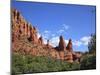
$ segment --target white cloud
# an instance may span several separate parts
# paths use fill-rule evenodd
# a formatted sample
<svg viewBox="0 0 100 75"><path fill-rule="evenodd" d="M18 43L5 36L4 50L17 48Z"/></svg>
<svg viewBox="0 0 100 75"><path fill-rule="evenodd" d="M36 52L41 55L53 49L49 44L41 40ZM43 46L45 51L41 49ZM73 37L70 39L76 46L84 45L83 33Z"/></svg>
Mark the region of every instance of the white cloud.
<svg viewBox="0 0 100 75"><path fill-rule="evenodd" d="M50 44L55 47L59 45L59 36L57 36L50 39ZM68 40L64 39L67 46L68 43Z"/></svg>
<svg viewBox="0 0 100 75"><path fill-rule="evenodd" d="M50 31L46 30L45 29L44 33L50 33Z"/></svg>
<svg viewBox="0 0 100 75"><path fill-rule="evenodd" d="M82 42L80 41L75 41L77 40L73 41L73 45L76 46L81 46L82 44Z"/></svg>
<svg viewBox="0 0 100 75"><path fill-rule="evenodd" d="M43 38L48 40L56 36L57 36L56 32L54 33L50 32L52 31L46 30L42 33Z"/></svg>
<svg viewBox="0 0 100 75"><path fill-rule="evenodd" d="M69 26L65 24L62 24L60 29L59 29L57 33L60 34L64 33L65 32L69 29Z"/></svg>
<svg viewBox="0 0 100 75"><path fill-rule="evenodd" d="M43 38L45 39L49 39L50 35L51 37L51 32L47 30L45 30L42 34Z"/></svg>
<svg viewBox="0 0 100 75"><path fill-rule="evenodd" d="M43 40L44 44L47 44L47 41L44 37Z"/></svg>
<svg viewBox="0 0 100 75"><path fill-rule="evenodd" d="M37 33L37 34L38 39L41 35L40 33Z"/></svg>
<svg viewBox="0 0 100 75"><path fill-rule="evenodd" d="M64 39L66 40L65 41L66 45L67 45L69 40Z"/></svg>
<svg viewBox="0 0 100 75"><path fill-rule="evenodd" d="M59 36L57 36L50 39L50 44L55 47L58 46L59 42Z"/></svg>
<svg viewBox="0 0 100 75"><path fill-rule="evenodd" d="M45 30L42 34L43 38L45 45L47 42L47 40L50 40L50 44L55 47L58 46L59 42L59 35L55 34L57 33L52 34L51 31ZM79 46L77 47L82 46L87 46L89 41L90 41L91 37L92 36L85 36L83 37L78 40L73 40L73 42L72 42L74 46ZM68 44L68 40L66 38L65 40L66 46ZM65 31L61 29L60 31L59 29L59 33L61 33ZM42 35L39 33L38 32L38 37L40 37ZM66 28L68 28L67 25Z"/></svg>
<svg viewBox="0 0 100 75"><path fill-rule="evenodd" d="M87 46L89 41L90 41L91 37L89 36L85 36L83 37L79 40L74 40L73 43L74 46L81 46L82 45Z"/></svg>
<svg viewBox="0 0 100 75"><path fill-rule="evenodd" d="M47 40L50 40L50 44L55 47L58 46L59 42L59 35L57 34L62 34L63 33L70 28L69 27L69 26L65 24L64 25L63 23L61 28L58 32L52 33L50 32L52 31L46 30L42 33L43 38L45 45L47 42ZM78 40L73 40L73 42L72 42L74 46L79 46L77 47L82 46L87 46L89 41L90 41L91 37L92 36L84 36ZM66 46L68 44L68 40L66 38L65 40ZM38 33L38 36L40 36L42 35Z"/></svg>
<svg viewBox="0 0 100 75"><path fill-rule="evenodd" d="M57 32L60 34L64 32L66 30L61 29Z"/></svg>
<svg viewBox="0 0 100 75"><path fill-rule="evenodd" d="M82 37L80 40L84 45L88 45L89 40L90 42L91 36L84 36L86 37Z"/></svg>
<svg viewBox="0 0 100 75"><path fill-rule="evenodd" d="M53 47L53 45L56 46L55 42L56 43L57 43L56 40L57 40L55 36L56 36L56 34L52 34L51 31L47 30L45 30L42 34L44 42L44 44L47 44L47 40L50 40L50 43Z"/></svg>
<svg viewBox="0 0 100 75"><path fill-rule="evenodd" d="M57 35L55 34L51 34L52 37L55 37Z"/></svg>
<svg viewBox="0 0 100 75"><path fill-rule="evenodd" d="M47 39L44 38L45 37L47 36L45 35L43 35L38 32L37 34L38 38L42 36L43 38L43 41L45 45L47 43Z"/></svg>
<svg viewBox="0 0 100 75"><path fill-rule="evenodd" d="M69 26L65 24L63 24L63 28L64 30L68 30L69 28Z"/></svg>

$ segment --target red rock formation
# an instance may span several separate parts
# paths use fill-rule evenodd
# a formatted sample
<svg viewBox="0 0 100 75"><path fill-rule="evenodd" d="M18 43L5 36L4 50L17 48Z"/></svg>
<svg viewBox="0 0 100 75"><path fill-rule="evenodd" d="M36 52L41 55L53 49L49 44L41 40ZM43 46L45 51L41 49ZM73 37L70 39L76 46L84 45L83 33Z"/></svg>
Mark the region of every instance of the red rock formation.
<svg viewBox="0 0 100 75"><path fill-rule="evenodd" d="M12 21L11 19L12 25L12 41L19 39L20 35L20 29L19 20L19 16L20 16L18 11L14 9L12 9L12 16L11 14Z"/></svg>
<svg viewBox="0 0 100 75"><path fill-rule="evenodd" d="M66 57L65 55L65 59L67 62L71 62L72 64L73 60L73 56L72 52L67 52Z"/></svg>
<svg viewBox="0 0 100 75"><path fill-rule="evenodd" d="M17 39L25 36L31 41L34 43L38 43L37 31L35 27L34 27L23 18L19 11L15 10L17 9L12 9L12 13L11 11L12 17L11 15L12 21L12 31L13 29L12 36L13 34L12 39L13 41Z"/></svg>
<svg viewBox="0 0 100 75"><path fill-rule="evenodd" d="M46 45L48 49L53 49L53 46L51 46L49 40L47 40L47 44Z"/></svg>
<svg viewBox="0 0 100 75"><path fill-rule="evenodd" d="M66 59L64 58L65 54L64 56L64 51L60 51L59 54L61 60L62 60Z"/></svg>
<svg viewBox="0 0 100 75"><path fill-rule="evenodd" d="M45 44L43 43L43 39L42 36L38 39L38 43L41 45Z"/></svg>
<svg viewBox="0 0 100 75"><path fill-rule="evenodd" d="M49 44L49 40L47 40L47 46L51 45Z"/></svg>
<svg viewBox="0 0 100 75"><path fill-rule="evenodd" d="M25 28L24 33L25 31L25 36L27 36L28 28L27 30L28 26L28 25L25 21L24 25L25 23Z"/></svg>
<svg viewBox="0 0 100 75"><path fill-rule="evenodd" d="M73 50L72 45L72 40L70 38L68 44L66 48L68 51L72 51Z"/></svg>
<svg viewBox="0 0 100 75"><path fill-rule="evenodd" d="M33 43L38 43L38 40L37 31L35 27L32 27L32 35ZM43 43L43 42L42 41L42 43Z"/></svg>
<svg viewBox="0 0 100 75"><path fill-rule="evenodd" d="M63 37L61 35L60 37L59 41L60 39L58 48L61 52L62 51L66 50L66 45Z"/></svg>
<svg viewBox="0 0 100 75"><path fill-rule="evenodd" d="M29 23L28 22L28 26L27 30L28 28L27 37L30 38L31 34L30 36L31 32L31 29L29 28L31 28Z"/></svg>
<svg viewBox="0 0 100 75"><path fill-rule="evenodd" d="M69 62L72 62L77 59L80 59L81 55L81 54L71 51L73 50L72 45L72 43L71 38L69 41L67 47L66 46L63 36L60 36L59 40L59 44L58 47L55 48L53 47L49 44L49 40L48 40L46 45L44 45L43 39L42 35L38 40L37 31L37 29L25 20L20 13L20 12L15 9L12 9L11 15L12 29L12 49L14 52L18 52L24 54L30 54L34 56L50 56L57 59L65 60Z"/></svg>
<svg viewBox="0 0 100 75"><path fill-rule="evenodd" d="M81 59L82 53L80 52L74 52L72 53L73 55L73 61L81 62L80 61L80 57Z"/></svg>

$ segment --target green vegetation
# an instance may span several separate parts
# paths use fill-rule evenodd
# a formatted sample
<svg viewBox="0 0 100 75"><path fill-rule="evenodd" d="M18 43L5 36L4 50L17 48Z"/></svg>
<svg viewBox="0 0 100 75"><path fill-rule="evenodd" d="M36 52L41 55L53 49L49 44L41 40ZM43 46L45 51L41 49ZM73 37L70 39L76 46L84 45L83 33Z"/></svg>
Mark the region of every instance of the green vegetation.
<svg viewBox="0 0 100 75"><path fill-rule="evenodd" d="M44 72L51 72L60 71L64 71L79 70L80 69L80 65L77 63L69 63L64 61L52 59L53 58L40 56L35 57L28 55L13 54L12 63L12 74L18 74L25 73L23 74L27 73L31 73Z"/></svg>
<svg viewBox="0 0 100 75"><path fill-rule="evenodd" d="M88 54L84 56L83 56L80 63L81 63L80 67L82 67L79 69L83 70L96 69L96 56L94 55Z"/></svg>
<svg viewBox="0 0 100 75"><path fill-rule="evenodd" d="M82 70L95 69L96 69L96 34L92 34L94 35L91 35L91 39L88 45L88 47L89 51L85 53L84 54L81 59L81 60L80 64L81 62L80 69Z"/></svg>
<svg viewBox="0 0 100 75"><path fill-rule="evenodd" d="M14 54L16 53L13 54L12 63L12 73L13 75L18 74L34 73L49 72L65 71L71 71L78 70L82 70L95 69L96 67L96 60L95 56L91 55L87 55L83 56L80 63L75 62L71 63L65 62L67 61L56 60L49 57L38 56L36 57L37 56L34 57L30 55L26 55L16 54L18 53Z"/></svg>
<svg viewBox="0 0 100 75"><path fill-rule="evenodd" d="M88 45L89 53L92 54L96 55L96 34L92 34L94 35L91 35L91 39Z"/></svg>

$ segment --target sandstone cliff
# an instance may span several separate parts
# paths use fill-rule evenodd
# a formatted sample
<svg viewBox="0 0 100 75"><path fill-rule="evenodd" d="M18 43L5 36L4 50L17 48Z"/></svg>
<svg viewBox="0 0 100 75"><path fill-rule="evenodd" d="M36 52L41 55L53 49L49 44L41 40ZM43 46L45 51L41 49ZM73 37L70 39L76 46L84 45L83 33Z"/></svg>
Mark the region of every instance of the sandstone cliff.
<svg viewBox="0 0 100 75"><path fill-rule="evenodd" d="M59 46L58 47L60 51L62 51L66 50L66 46L63 36L60 36L59 41Z"/></svg>
<svg viewBox="0 0 100 75"><path fill-rule="evenodd" d="M23 54L29 54L35 56L49 56L53 58L58 59L64 60L70 62L72 62L76 60L76 59L80 59L81 55L82 54L78 55L80 54L74 52L72 46L72 40L70 39L66 48L66 44L65 41L62 35L61 37L60 35L59 39L59 43L58 47L55 48L49 44L49 40L47 40L47 44L44 44L43 38L42 36L38 38L37 32L38 34L37 28L32 25L24 19L22 15L21 16L20 12L15 9L12 9L11 12L11 22L12 26L11 24L12 30L12 51L15 52Z"/></svg>

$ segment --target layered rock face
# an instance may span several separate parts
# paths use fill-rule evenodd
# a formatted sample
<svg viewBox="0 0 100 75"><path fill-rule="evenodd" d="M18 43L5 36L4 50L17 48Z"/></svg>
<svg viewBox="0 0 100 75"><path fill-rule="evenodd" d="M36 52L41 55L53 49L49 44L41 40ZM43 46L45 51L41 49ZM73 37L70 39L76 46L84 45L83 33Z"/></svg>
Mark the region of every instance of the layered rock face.
<svg viewBox="0 0 100 75"><path fill-rule="evenodd" d="M16 9L12 9L11 15L12 14L11 16L12 20L11 19L12 23L12 40L14 41L18 39L21 39L21 37L26 37L28 40L33 42L34 43L38 43L37 31L36 28L26 21L25 20L22 16Z"/></svg>
<svg viewBox="0 0 100 75"><path fill-rule="evenodd" d="M42 36L41 36L38 41L40 45L41 45L45 44L43 43L43 39Z"/></svg>
<svg viewBox="0 0 100 75"><path fill-rule="evenodd" d="M79 62L81 55L82 57L81 53L74 52L73 49L72 44L72 40L70 38L66 47L66 45L63 37L61 36L60 35L59 42L59 46L57 48L59 52L59 55L61 60L65 60L72 63L73 61L78 60Z"/></svg>
<svg viewBox="0 0 100 75"><path fill-rule="evenodd" d="M42 36L38 38L37 33L38 33L36 28L33 26L23 18L19 11L15 10L17 9L12 9L11 12L11 21L12 27L11 25L12 29L12 51L15 52L23 54L30 54L34 56L46 56L50 55L50 52L51 50L50 51L48 47L48 50L46 45L44 45ZM53 48L49 48L51 49Z"/></svg>
<svg viewBox="0 0 100 75"><path fill-rule="evenodd" d="M59 40L59 47L58 45L59 49L59 50L63 51L66 50L66 46L63 36L60 36L60 40L59 38L60 42Z"/></svg>
<svg viewBox="0 0 100 75"><path fill-rule="evenodd" d="M53 48L53 46L51 46L49 40L47 40L47 42L46 46L49 48Z"/></svg>
<svg viewBox="0 0 100 75"><path fill-rule="evenodd" d="M70 38L67 46L66 49L70 51L74 50L72 48L72 40Z"/></svg>
<svg viewBox="0 0 100 75"><path fill-rule="evenodd" d="M11 12L11 21L12 27L11 25L12 29L12 51L15 52L23 54L30 54L34 56L49 56L53 58L58 59L64 60L69 62L73 62L75 60L80 58L81 57L81 53L80 55L77 53L73 52L72 44L72 40L70 38L67 46L66 48L66 45L65 41L62 35L61 37L60 35L59 39L59 43L58 47L54 48L54 47L50 45L49 40L47 40L47 44L44 44L43 38L42 36L38 38L37 34L38 32L36 28L26 21L20 13L20 12L15 9L12 9Z"/></svg>

